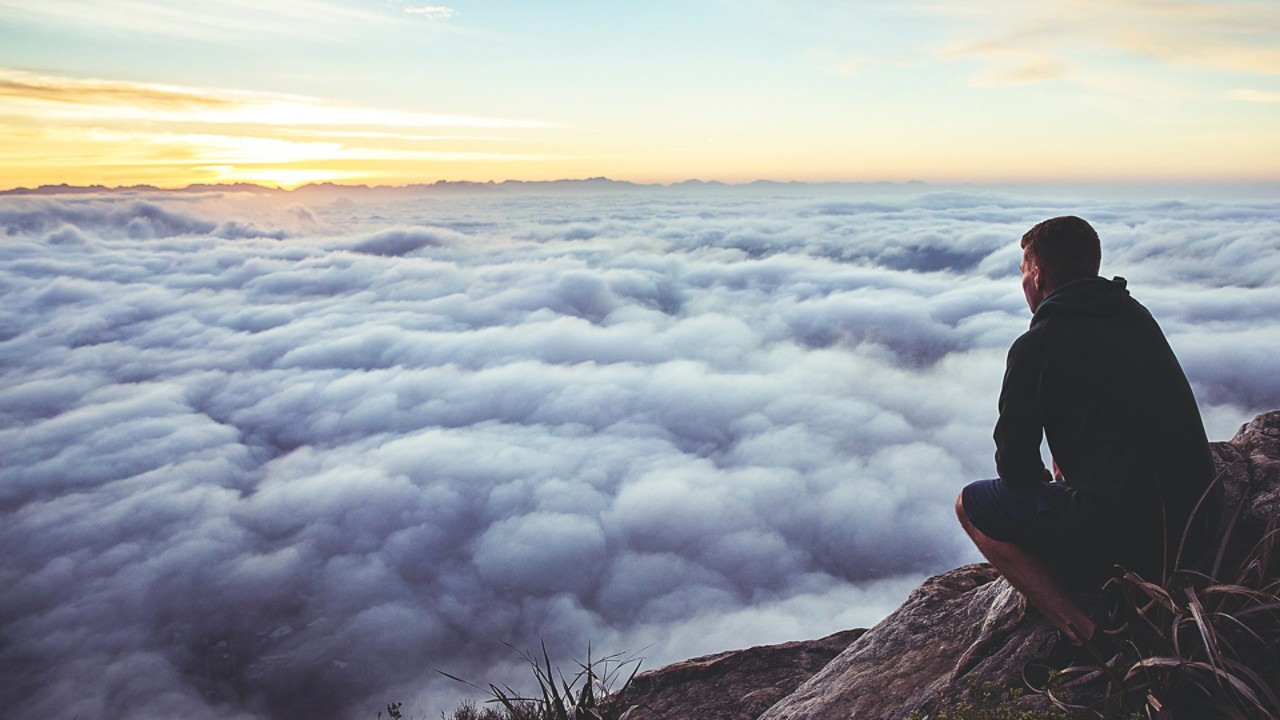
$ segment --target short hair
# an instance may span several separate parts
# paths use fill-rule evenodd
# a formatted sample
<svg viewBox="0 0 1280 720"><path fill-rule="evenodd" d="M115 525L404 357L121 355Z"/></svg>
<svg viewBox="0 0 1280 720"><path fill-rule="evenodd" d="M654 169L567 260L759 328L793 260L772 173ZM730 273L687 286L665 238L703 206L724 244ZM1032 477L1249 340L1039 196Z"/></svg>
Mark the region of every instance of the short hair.
<svg viewBox="0 0 1280 720"><path fill-rule="evenodd" d="M1076 216L1061 216L1040 222L1025 233L1021 239L1024 256L1030 258L1060 286L1077 279L1096 276L1099 270L1101 258L1100 240L1096 232L1088 222Z"/></svg>

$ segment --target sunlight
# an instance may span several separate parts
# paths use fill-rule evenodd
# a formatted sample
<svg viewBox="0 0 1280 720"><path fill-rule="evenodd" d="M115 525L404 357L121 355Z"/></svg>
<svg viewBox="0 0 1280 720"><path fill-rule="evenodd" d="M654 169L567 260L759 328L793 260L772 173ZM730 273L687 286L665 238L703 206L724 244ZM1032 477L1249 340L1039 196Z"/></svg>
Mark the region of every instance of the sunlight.
<svg viewBox="0 0 1280 720"><path fill-rule="evenodd" d="M297 169L277 167L239 167L232 165L199 166L192 169L198 173L211 173L216 176L212 183L251 183L291 190L306 184L313 183L333 182L363 177L365 173L325 169Z"/></svg>
<svg viewBox="0 0 1280 720"><path fill-rule="evenodd" d="M288 127L323 126L356 127L405 127L414 128L437 127L463 127L489 129L545 129L555 127L554 123L528 118L497 118L428 113L405 112L372 108L348 107L320 102L306 97L295 100L247 102L227 108L200 108L190 111L185 119L201 122Z"/></svg>
<svg viewBox="0 0 1280 720"><path fill-rule="evenodd" d="M532 118L487 117L441 113L429 113L350 105L302 95L235 90L179 87L163 84L57 77L0 67L0 105L20 117L37 117L47 121L146 122L215 125L238 125L284 127L328 126L425 128L430 127L463 127L489 129L553 129L559 124Z"/></svg>
<svg viewBox="0 0 1280 720"><path fill-rule="evenodd" d="M186 152L189 157L215 164L260 163L288 163L339 158L349 152L340 143L311 141L299 142L277 138L204 134L187 134L183 135L164 135L148 138L148 141L164 145L171 145Z"/></svg>

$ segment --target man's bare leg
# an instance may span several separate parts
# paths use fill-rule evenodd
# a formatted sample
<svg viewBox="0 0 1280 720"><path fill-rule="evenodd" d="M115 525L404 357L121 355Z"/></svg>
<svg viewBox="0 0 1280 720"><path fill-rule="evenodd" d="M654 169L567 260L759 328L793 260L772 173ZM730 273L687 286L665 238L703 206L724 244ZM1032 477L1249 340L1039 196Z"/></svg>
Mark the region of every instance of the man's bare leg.
<svg viewBox="0 0 1280 720"><path fill-rule="evenodd" d="M1016 545L993 539L983 533L971 523L963 507L962 497L956 499L956 511L962 526L982 554L996 570L1074 644L1082 644L1093 637L1096 625L1073 601L1055 578L1039 560Z"/></svg>

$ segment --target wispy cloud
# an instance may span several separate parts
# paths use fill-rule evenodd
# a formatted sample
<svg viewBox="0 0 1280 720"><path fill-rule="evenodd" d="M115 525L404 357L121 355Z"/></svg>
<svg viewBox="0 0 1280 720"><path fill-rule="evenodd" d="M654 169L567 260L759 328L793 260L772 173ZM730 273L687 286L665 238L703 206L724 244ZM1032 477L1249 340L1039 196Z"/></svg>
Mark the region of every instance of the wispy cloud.
<svg viewBox="0 0 1280 720"><path fill-rule="evenodd" d="M280 126L333 126L422 128L427 127L514 128L532 129L554 127L553 123L537 119L484 117L344 106L313 97L275 93L260 93L235 90L187 88L158 84L38 75L18 70L0 68L0 108L23 115L35 113L47 119L115 121L149 121Z"/></svg>
<svg viewBox="0 0 1280 720"><path fill-rule="evenodd" d="M508 152L514 140L537 141L536 135L521 136L557 126L539 119L472 116L341 105L324 99L307 96L42 75L0 67L0 114L8 119L0 133L0 157L11 169L42 167L52 170L112 168L190 169L196 178L227 180L248 179L280 183L359 176L376 164L506 162L522 163L562 158L533 144L526 152Z"/></svg>
<svg viewBox="0 0 1280 720"><path fill-rule="evenodd" d="M455 9L445 6L423 6L407 5L402 9L407 13L422 16L431 20L444 20L455 16L457 13Z"/></svg>
<svg viewBox="0 0 1280 720"><path fill-rule="evenodd" d="M249 101L245 93L213 92L188 89L169 85L49 76L36 74L14 69L0 68L0 99L11 103L64 105L141 107L160 110L190 110L200 108L232 108Z"/></svg>
<svg viewBox="0 0 1280 720"><path fill-rule="evenodd" d="M239 135L120 132L97 132L92 135L98 142L112 142L126 146L154 148L152 160L174 157L174 151L181 151L184 158L204 163L261 164L335 160L460 161L535 160L550 159L551 155L484 152L469 152L352 147L338 142L302 141Z"/></svg>
<svg viewBox="0 0 1280 720"><path fill-rule="evenodd" d="M1263 75L1280 75L1280 47L1274 41L1280 30L1280 4L1268 1L1232 0L1221 2L1190 0L1154 3L1147 0L1055 0L1041 3L1024 3L1011 0L983 0L963 8L931 6L931 13L962 19L963 38L942 53L949 58L978 58L992 64L973 78L978 83L1035 81L1060 77L1086 62L1121 55L1175 66Z"/></svg>
<svg viewBox="0 0 1280 720"><path fill-rule="evenodd" d="M847 77L857 77L873 59L864 54L846 54L825 50L813 50L808 53L814 64L821 70L830 74Z"/></svg>
<svg viewBox="0 0 1280 720"><path fill-rule="evenodd" d="M0 0L0 10L26 21L48 24L61 29L72 28L99 30L107 28L120 32L211 40L222 39L243 39L245 35L264 34L314 37L318 35L335 37L349 35L355 27L388 23L393 20L389 14L328 0L275 0L269 3L259 3L248 0L221 0L215 3L172 3L161 0Z"/></svg>
<svg viewBox="0 0 1280 720"><path fill-rule="evenodd" d="M1280 33L1280 4L1266 0L1229 0L1222 2L1191 0L1155 3L1142 0L1125 0L1109 3L1092 0L1073 0L1069 3L1082 13L1103 12L1098 25L1103 35L1120 48L1136 54L1178 64L1269 75L1280 75L1280 48L1275 39Z"/></svg>
<svg viewBox="0 0 1280 720"><path fill-rule="evenodd" d="M986 42L950 50L947 55L954 57L974 56L986 60L989 64L970 79L974 84L982 86L996 86L1034 83L1064 77L1070 70L1071 64L1055 55L1021 49L1017 47L997 42Z"/></svg>
<svg viewBox="0 0 1280 720"><path fill-rule="evenodd" d="M1263 91L1251 89L1240 89L1228 94L1230 99L1250 102L1273 103L1280 103L1280 92L1268 91Z"/></svg>

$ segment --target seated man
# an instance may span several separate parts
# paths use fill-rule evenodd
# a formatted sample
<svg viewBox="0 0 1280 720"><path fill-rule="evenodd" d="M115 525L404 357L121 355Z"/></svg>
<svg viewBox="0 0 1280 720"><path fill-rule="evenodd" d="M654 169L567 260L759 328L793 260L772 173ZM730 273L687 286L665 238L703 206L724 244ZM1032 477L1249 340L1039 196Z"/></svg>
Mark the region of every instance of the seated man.
<svg viewBox="0 0 1280 720"><path fill-rule="evenodd" d="M1145 308L1129 295L1123 278L1099 278L1100 242L1092 226L1078 217L1057 217L1038 224L1022 236L1022 288L1033 314L1030 329L1015 341L1008 354L995 431L997 479L972 483L958 497L956 507L962 526L992 565L1058 628L1067 642L1077 647L1095 640L1096 624L1067 594L1067 590L1101 586L1116 563L1159 583L1172 567L1183 540L1193 549L1208 540L1210 505L1203 505L1188 524L1197 505L1208 493L1215 470L1200 415L1188 381L1158 325ZM1053 458L1054 472L1045 469L1040 451L1042 432Z"/></svg>

